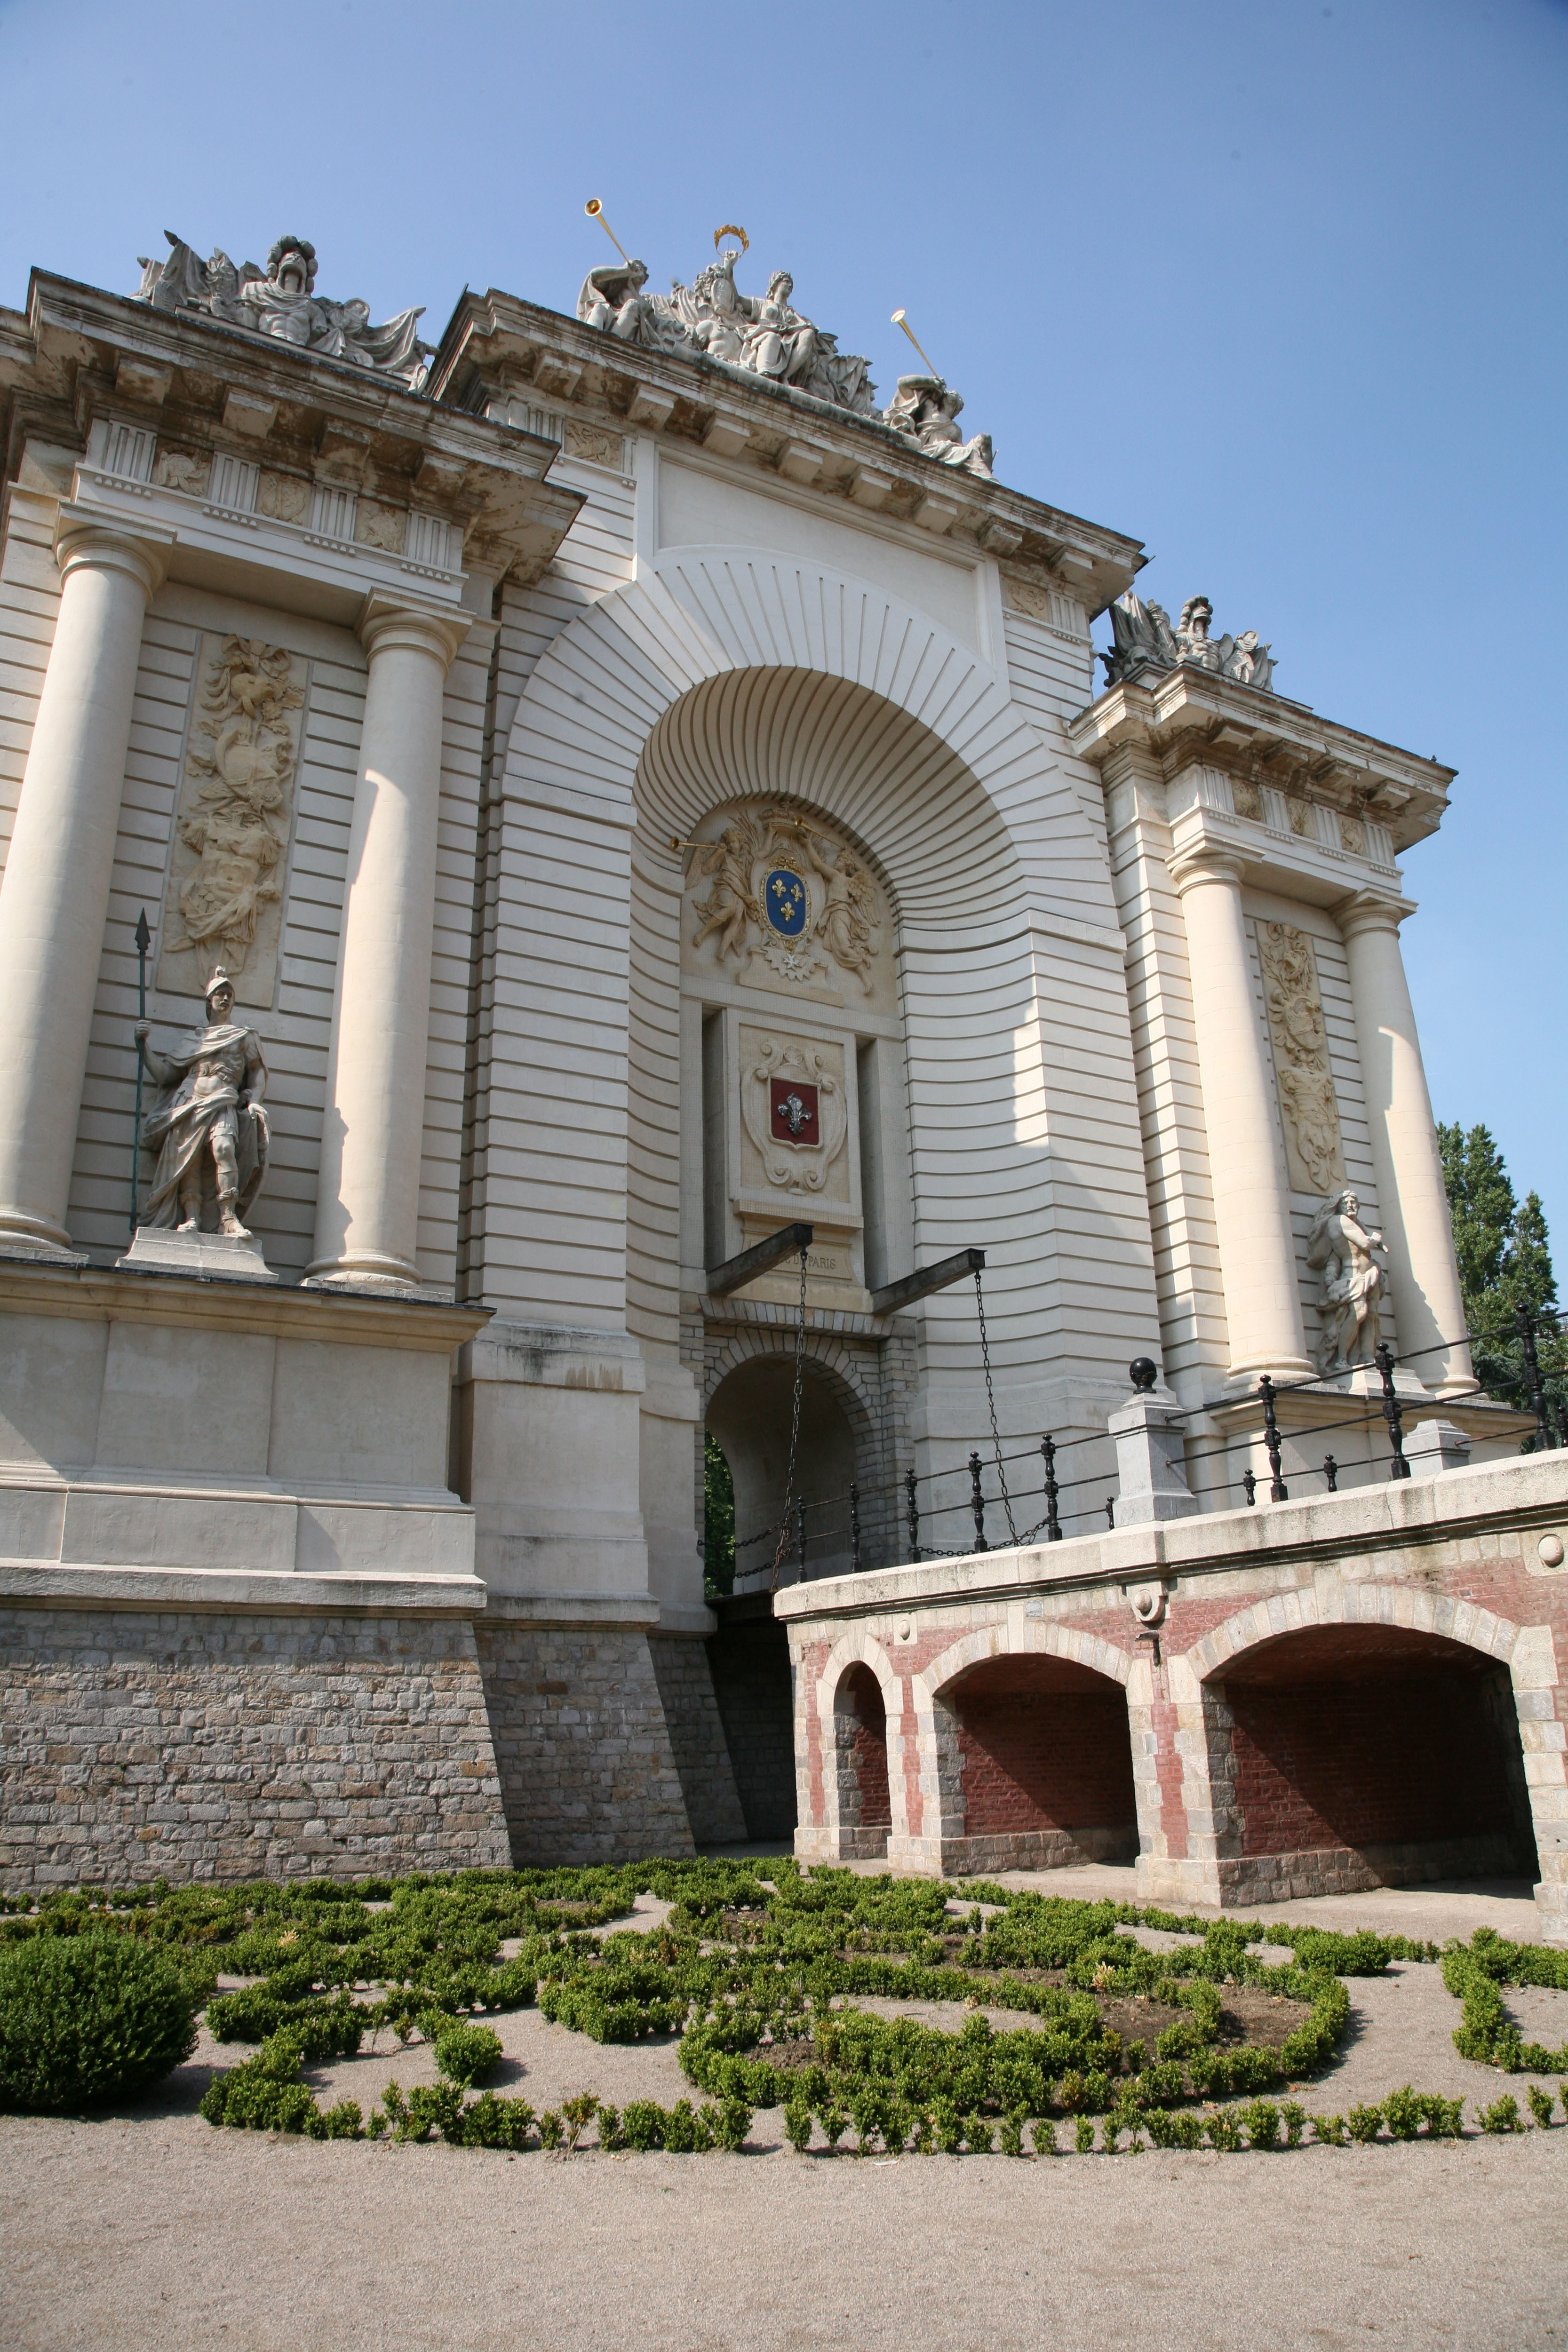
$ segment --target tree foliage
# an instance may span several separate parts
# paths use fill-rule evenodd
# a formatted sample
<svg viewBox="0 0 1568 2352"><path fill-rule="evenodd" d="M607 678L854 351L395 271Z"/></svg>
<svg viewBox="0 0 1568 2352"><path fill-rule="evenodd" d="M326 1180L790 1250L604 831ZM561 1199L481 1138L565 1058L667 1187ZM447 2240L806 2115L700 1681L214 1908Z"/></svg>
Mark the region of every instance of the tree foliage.
<svg viewBox="0 0 1568 2352"><path fill-rule="evenodd" d="M1517 1319L1521 1310L1535 1321L1537 1351L1550 1406L1561 1431L1568 1428L1568 1343L1559 1328L1559 1307L1546 1219L1539 1194L1532 1191L1518 1202L1503 1155L1484 1124L1464 1131L1458 1123L1437 1127L1464 1305L1477 1375L1488 1389L1527 1411L1531 1405Z"/></svg>

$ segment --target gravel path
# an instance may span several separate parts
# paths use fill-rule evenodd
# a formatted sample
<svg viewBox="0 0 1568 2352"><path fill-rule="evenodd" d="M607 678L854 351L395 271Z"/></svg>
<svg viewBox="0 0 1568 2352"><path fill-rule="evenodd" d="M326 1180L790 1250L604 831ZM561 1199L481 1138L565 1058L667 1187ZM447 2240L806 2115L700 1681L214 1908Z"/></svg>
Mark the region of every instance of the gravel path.
<svg viewBox="0 0 1568 2352"><path fill-rule="evenodd" d="M247 2352L540 2347L620 2352L808 2352L817 2347L959 2352L1179 2343L1217 2352L1282 2339L1309 2352L1343 2346L1568 2347L1563 2217L1568 2209L1568 2126L1462 2144L1234 2155L861 2159L789 2151L776 2114L760 2113L745 2155L521 2157L428 2147L320 2144L210 2128L194 2112L214 2063L237 2062L205 2035L193 2061L137 2112L91 2124L0 2117L0 2340L9 2352L111 2345L120 2352L246 2345ZM1459 2058L1451 2042L1459 2011L1434 1966L1397 1963L1384 1979L1350 1979L1353 2031L1336 2064L1300 2093L1309 2110L1342 2110L1405 2082L1475 2104L1524 2085ZM672 2040L630 2048L595 2045L526 2010L496 2019L507 2056L498 2086L547 2107L586 2087L615 2102L692 2095ZM1335 1897L1332 1923L1444 1936L1486 1922L1518 1935L1533 1909L1515 1891ZM425 2045L398 2048L380 2049L311 2076L323 2099L352 2095L368 2110L392 2074L406 2087L436 2077ZM1507 2000L1527 2034L1568 2041L1568 1993L1521 1988ZM1098 1894L1121 1873L1052 1873L1052 1891ZM1328 1899L1288 1913L1330 1922Z"/></svg>

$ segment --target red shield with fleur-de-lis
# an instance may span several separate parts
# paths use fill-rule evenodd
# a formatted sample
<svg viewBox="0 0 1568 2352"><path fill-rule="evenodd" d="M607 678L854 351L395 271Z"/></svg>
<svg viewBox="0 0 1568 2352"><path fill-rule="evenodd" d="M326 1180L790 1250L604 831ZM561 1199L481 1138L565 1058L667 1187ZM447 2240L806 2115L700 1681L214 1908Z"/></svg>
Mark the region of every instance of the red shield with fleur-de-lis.
<svg viewBox="0 0 1568 2352"><path fill-rule="evenodd" d="M775 1076L769 1080L771 1133L774 1139L815 1147L820 1140L818 1089L816 1085Z"/></svg>

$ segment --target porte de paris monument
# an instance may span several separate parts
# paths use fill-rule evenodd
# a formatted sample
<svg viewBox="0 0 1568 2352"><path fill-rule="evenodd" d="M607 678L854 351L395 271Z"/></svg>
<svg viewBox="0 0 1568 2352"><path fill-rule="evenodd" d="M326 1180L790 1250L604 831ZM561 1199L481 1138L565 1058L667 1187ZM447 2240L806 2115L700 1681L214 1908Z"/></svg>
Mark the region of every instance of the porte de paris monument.
<svg viewBox="0 0 1568 2352"><path fill-rule="evenodd" d="M40 271L0 328L5 462L0 572L0 1883L8 1887L604 1860L753 1839L931 1873L1134 1858L1144 1898L1226 1904L1435 1875L1530 1873L1548 1937L1568 1940L1567 1458L1476 1387L1401 941L1403 853L1440 826L1453 772L1326 717L1246 615L1195 593L1173 615L1138 596L1139 542L1005 487L1007 457L925 358L886 395L785 269L728 226L665 295L634 258L590 269L572 312L466 291L432 349L415 309L379 325L300 236L244 265L174 238L116 293ZM736 1564L704 1559L705 1432L732 1475Z"/></svg>

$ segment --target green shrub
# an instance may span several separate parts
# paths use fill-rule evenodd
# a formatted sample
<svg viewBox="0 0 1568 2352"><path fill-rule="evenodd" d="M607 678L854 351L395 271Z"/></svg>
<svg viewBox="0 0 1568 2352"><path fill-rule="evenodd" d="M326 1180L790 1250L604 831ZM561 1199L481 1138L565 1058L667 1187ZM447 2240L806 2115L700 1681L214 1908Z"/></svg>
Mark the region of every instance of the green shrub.
<svg viewBox="0 0 1568 2352"><path fill-rule="evenodd" d="M556 2150L561 2147L564 2129L563 2118L558 2111L549 2110L538 2115L537 2122L542 2146L545 2150Z"/></svg>
<svg viewBox="0 0 1568 2352"><path fill-rule="evenodd" d="M803 2099L795 2098L786 2105L784 2111L784 2126L787 2140L798 2152L804 2153L809 2147L813 2133L812 2113L809 2105Z"/></svg>
<svg viewBox="0 0 1568 2352"><path fill-rule="evenodd" d="M454 2022L443 2027L433 2042L435 2058L438 2071L451 2082L466 2088L488 2082L501 2060L502 2047L500 2036L487 2027Z"/></svg>
<svg viewBox="0 0 1568 2352"><path fill-rule="evenodd" d="M1315 2138L1319 2144L1337 2147L1344 2145L1347 2130L1345 2118L1340 2114L1318 2115L1312 2118Z"/></svg>
<svg viewBox="0 0 1568 2352"><path fill-rule="evenodd" d="M1208 2136L1212 2146L1221 2152L1235 2152L1242 2147L1240 2119L1236 2111L1221 2107L1214 2111L1205 2120Z"/></svg>
<svg viewBox="0 0 1568 2352"><path fill-rule="evenodd" d="M1022 2112L1003 2116L998 2127L1000 2150L1008 2157L1022 2158L1026 2152L1024 2142L1024 2129L1027 2120L1026 2115Z"/></svg>
<svg viewBox="0 0 1568 2352"><path fill-rule="evenodd" d="M1241 2119L1247 2132L1248 2146L1254 2149L1270 2149L1279 2147L1279 2109L1274 2103L1262 2099L1254 2099L1241 2110Z"/></svg>
<svg viewBox="0 0 1568 2352"><path fill-rule="evenodd" d="M1093 2120L1086 2116L1079 2116L1075 2122L1074 2141L1076 2152L1081 2155L1091 2153L1094 2148L1096 2133Z"/></svg>
<svg viewBox="0 0 1568 2352"><path fill-rule="evenodd" d="M1392 2137L1399 2141L1415 2140L1426 2114L1425 2102L1408 2084L1387 2095L1382 2105L1383 2116Z"/></svg>
<svg viewBox="0 0 1568 2352"><path fill-rule="evenodd" d="M1358 2145L1370 2145L1377 2139L1384 2121L1384 2110L1381 2104L1352 2105L1347 2119L1347 2129L1351 2139Z"/></svg>
<svg viewBox="0 0 1568 2352"><path fill-rule="evenodd" d="M1306 2110L1297 2100L1288 2100L1281 2105L1281 2115L1285 2129L1287 2145L1293 2148L1301 2146L1303 2128L1307 2119Z"/></svg>
<svg viewBox="0 0 1568 2352"><path fill-rule="evenodd" d="M620 2112L614 2105L601 2102L598 2107L596 2120L598 2147L604 2152L613 2152L623 2148L626 2144Z"/></svg>
<svg viewBox="0 0 1568 2352"><path fill-rule="evenodd" d="M1551 2126L1553 2111L1553 2100L1551 2094L1533 2083L1526 2085L1526 2098L1535 2124L1542 2129Z"/></svg>
<svg viewBox="0 0 1568 2352"><path fill-rule="evenodd" d="M622 2128L627 2147L638 2152L647 2152L662 2147L664 2144L664 2111L658 2103L647 2099L628 2102L622 2119Z"/></svg>
<svg viewBox="0 0 1568 2352"><path fill-rule="evenodd" d="M1429 2134L1434 2137L1458 2138L1463 2135L1463 2098L1449 2100L1438 2095L1426 2095L1422 2101Z"/></svg>
<svg viewBox="0 0 1568 2352"><path fill-rule="evenodd" d="M1478 2107L1478 2117L1482 2132L1490 2135L1513 2133L1522 2128L1517 2101L1511 2095L1505 2095L1487 2107Z"/></svg>
<svg viewBox="0 0 1568 2352"><path fill-rule="evenodd" d="M533 2108L524 2098L506 2099L488 2090L465 2108L461 2120L463 2146L521 2151L529 2146L529 2136L536 2120Z"/></svg>
<svg viewBox="0 0 1568 2352"><path fill-rule="evenodd" d="M196 2036L191 1986L174 1956L130 1936L90 1931L67 1937L40 1936L0 1951L0 2109L23 2113L72 2113L140 2096L191 2054Z"/></svg>

